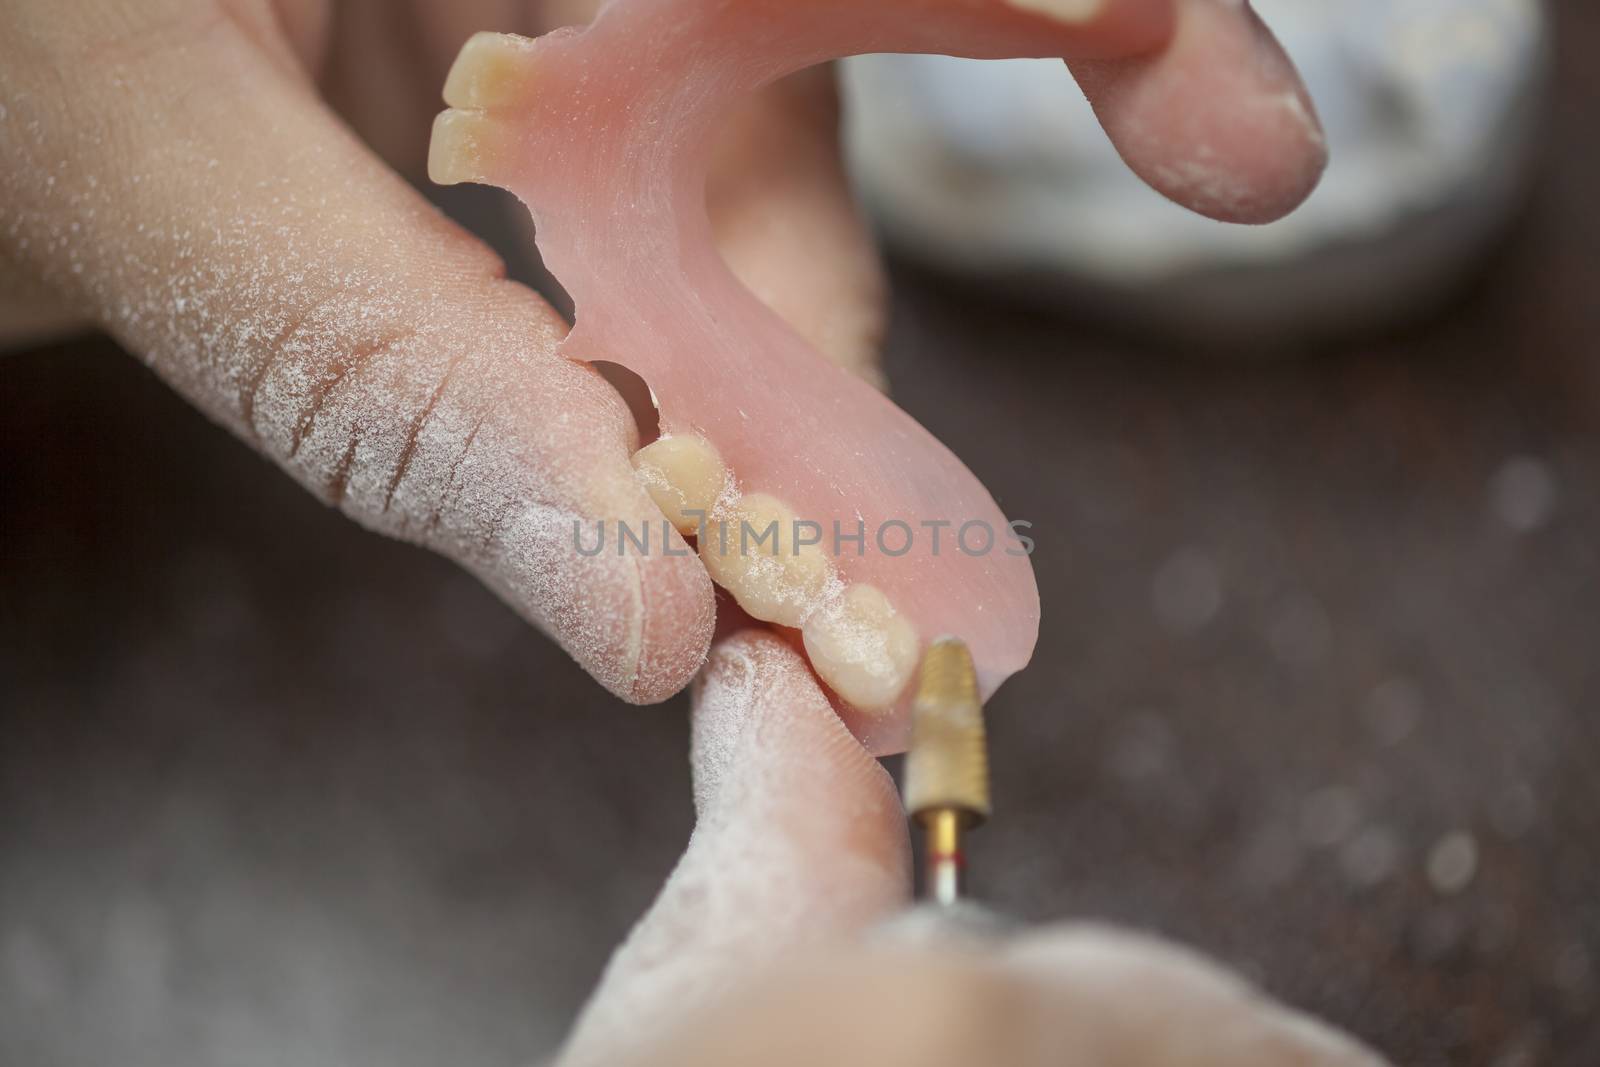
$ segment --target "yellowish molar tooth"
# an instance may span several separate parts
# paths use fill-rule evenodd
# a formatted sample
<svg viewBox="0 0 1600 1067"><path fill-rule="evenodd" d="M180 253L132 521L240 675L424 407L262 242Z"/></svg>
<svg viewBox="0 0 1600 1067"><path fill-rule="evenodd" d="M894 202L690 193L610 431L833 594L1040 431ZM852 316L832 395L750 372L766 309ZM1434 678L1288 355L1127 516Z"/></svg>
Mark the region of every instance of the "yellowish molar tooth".
<svg viewBox="0 0 1600 1067"><path fill-rule="evenodd" d="M534 65L532 58L533 40L514 34L480 32L471 37L462 48L447 77L443 92L445 103L454 108L494 108L514 106L527 100L531 94Z"/></svg>
<svg viewBox="0 0 1600 1067"><path fill-rule="evenodd" d="M501 159L511 146L513 133L504 122L481 111L448 109L435 118L429 150L428 171L430 180L443 186L465 182L491 182Z"/></svg>
<svg viewBox="0 0 1600 1067"><path fill-rule="evenodd" d="M696 534L701 522L710 522L712 511L728 483L727 471L714 447L701 437L690 433L660 438L635 453L632 462L654 502L679 532L687 536Z"/></svg>
<svg viewBox="0 0 1600 1067"><path fill-rule="evenodd" d="M755 618L792 627L800 627L825 594L833 577L832 565L818 544L800 543L808 538L805 526L797 531L794 513L779 500L764 494L749 494L732 507L723 508L706 527L699 541L699 555L712 579L730 592L742 608Z"/></svg>
<svg viewBox="0 0 1600 1067"><path fill-rule="evenodd" d="M1104 6L1104 0L1006 0L1012 6L1031 13L1040 14L1066 24L1080 24L1089 22L1101 14Z"/></svg>
<svg viewBox="0 0 1600 1067"><path fill-rule="evenodd" d="M803 627L804 646L815 670L841 698L864 710L880 710L893 705L913 675L918 663L919 641L914 627L875 586L854 583L833 603L814 612Z"/></svg>

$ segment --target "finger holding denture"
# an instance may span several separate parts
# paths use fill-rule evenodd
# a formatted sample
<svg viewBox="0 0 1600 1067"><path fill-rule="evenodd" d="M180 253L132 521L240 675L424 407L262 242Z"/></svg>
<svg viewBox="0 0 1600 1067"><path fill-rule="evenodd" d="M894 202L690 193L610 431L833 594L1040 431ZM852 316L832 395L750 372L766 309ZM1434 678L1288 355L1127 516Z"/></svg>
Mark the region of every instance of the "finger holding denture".
<svg viewBox="0 0 1600 1067"><path fill-rule="evenodd" d="M708 160L720 124L739 100L794 71L841 56L871 51L938 51L987 58L1026 56L1109 59L1157 51L1176 25L1171 0L815 0L617 0L585 28L560 30L537 40L482 33L467 44L450 75L429 159L436 182L483 181L509 188L530 208L544 261L575 301L576 323L560 350L568 359L622 363L646 380L657 405L662 436L635 456L635 470L673 526L696 542L707 571L752 617L799 630L814 668L843 701L846 722L874 752L898 752L906 743L909 683L927 642L954 633L970 646L984 699L1031 657L1038 631L1038 595L1025 541L975 476L924 428L875 389L828 361L738 281L718 253L704 203Z"/></svg>

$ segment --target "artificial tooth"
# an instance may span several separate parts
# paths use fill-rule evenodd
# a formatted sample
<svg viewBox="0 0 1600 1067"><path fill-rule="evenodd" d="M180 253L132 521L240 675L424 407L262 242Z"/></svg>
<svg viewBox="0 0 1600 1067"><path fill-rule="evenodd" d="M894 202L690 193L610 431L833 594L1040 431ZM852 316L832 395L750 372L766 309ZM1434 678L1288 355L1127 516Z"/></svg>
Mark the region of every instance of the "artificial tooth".
<svg viewBox="0 0 1600 1067"><path fill-rule="evenodd" d="M534 65L532 58L533 40L513 34L480 32L471 37L462 48L448 74L442 95L447 105L458 108L495 108L515 106L529 99Z"/></svg>
<svg viewBox="0 0 1600 1067"><path fill-rule="evenodd" d="M1007 0L1012 6L1031 13L1040 14L1066 24L1080 24L1088 22L1100 15L1104 6L1104 0Z"/></svg>
<svg viewBox="0 0 1600 1067"><path fill-rule="evenodd" d="M503 122L481 111L449 109L439 114L434 121L428 156L428 174L431 181L442 185L491 181L490 169L507 147L507 128Z"/></svg>
<svg viewBox="0 0 1600 1067"><path fill-rule="evenodd" d="M660 438L635 453L632 462L652 499L668 520L685 536L696 535L702 522L710 523L712 511L725 489L728 479L727 471L714 447L703 438L691 433Z"/></svg>
<svg viewBox="0 0 1600 1067"><path fill-rule="evenodd" d="M886 596L874 586L854 583L836 601L814 612L803 626L803 643L814 669L840 697L862 710L880 710L893 705L916 670L919 651L918 634L905 616L896 611Z"/></svg>
<svg viewBox="0 0 1600 1067"><path fill-rule="evenodd" d="M799 628L823 598L833 578L832 565L819 544L797 544L795 516L791 510L775 498L762 494L749 494L732 507L721 509L699 538L699 555L712 579L732 594L739 605L755 619Z"/></svg>

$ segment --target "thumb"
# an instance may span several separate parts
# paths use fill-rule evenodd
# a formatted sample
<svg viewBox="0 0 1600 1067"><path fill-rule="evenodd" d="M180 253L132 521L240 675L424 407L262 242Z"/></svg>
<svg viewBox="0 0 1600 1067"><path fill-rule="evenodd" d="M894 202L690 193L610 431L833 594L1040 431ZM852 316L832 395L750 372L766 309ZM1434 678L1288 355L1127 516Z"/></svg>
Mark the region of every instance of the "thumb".
<svg viewBox="0 0 1600 1067"><path fill-rule="evenodd" d="M147 5L85 4L74 18L52 17L46 5L23 3L0 14L0 89L11 114L0 125L0 258L10 258L102 325L185 395L329 503L371 528L440 550L472 569L615 693L636 702L662 700L690 680L709 642L714 602L705 572L634 480L628 460L637 436L623 403L592 370L555 354L567 327L541 299L509 281L491 252L443 218L362 146L322 105L267 20L252 21L209 3L168 0ZM646 551L621 552L616 522L666 538ZM596 539L604 521L608 547L586 556Z"/></svg>
<svg viewBox="0 0 1600 1067"><path fill-rule="evenodd" d="M610 961L595 995L580 1018L564 1055L563 1066L618 1061L692 1009L723 997L750 971L800 949L846 940L904 906L909 888L909 846L902 809L891 778L844 728L800 654L771 631L749 629L717 642L694 690L691 758L697 822L688 847L654 904Z"/></svg>

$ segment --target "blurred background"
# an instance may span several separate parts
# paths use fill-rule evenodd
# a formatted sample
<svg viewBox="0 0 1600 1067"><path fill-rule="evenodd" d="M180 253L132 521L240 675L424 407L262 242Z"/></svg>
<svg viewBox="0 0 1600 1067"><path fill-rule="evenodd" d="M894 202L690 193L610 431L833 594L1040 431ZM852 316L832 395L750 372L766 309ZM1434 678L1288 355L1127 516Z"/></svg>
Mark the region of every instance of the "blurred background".
<svg viewBox="0 0 1600 1067"><path fill-rule="evenodd" d="M960 114L871 89L886 60L851 69L860 180L895 248L896 315L887 358L897 400L969 462L1010 514L1033 520L1044 617L1039 653L992 705L997 818L973 843L980 894L1029 920L1093 916L1147 928L1194 944L1408 1064L1589 1067L1600 1062L1600 297L1599 9L1577 0L1554 4L1549 28L1531 3L1382 4L1424 18L1490 18L1505 49L1463 31L1438 81L1388 46L1405 35L1361 3L1336 32L1304 2L1305 35L1284 34L1315 85L1330 66L1366 77L1328 110L1337 164L1323 193L1284 230L1225 235L1101 174L1086 136L1052 159L1028 158L1025 124L976 146ZM469 577L437 558L363 533L194 413L107 340L85 339L5 356L0 391L0 1063L23 1065L523 1064L554 1048L607 956L667 872L690 828L684 701L646 710L618 705ZM918 139L928 205L1033 198L1037 238L947 232L862 138L874 115ZM453 194L447 206L507 238L493 193ZM1124 220L1124 235L1066 240L1094 204ZM1465 118L1438 101L1459 98L1461 78L1480 89ZM973 72L928 70L931 86L967 86Z"/></svg>

